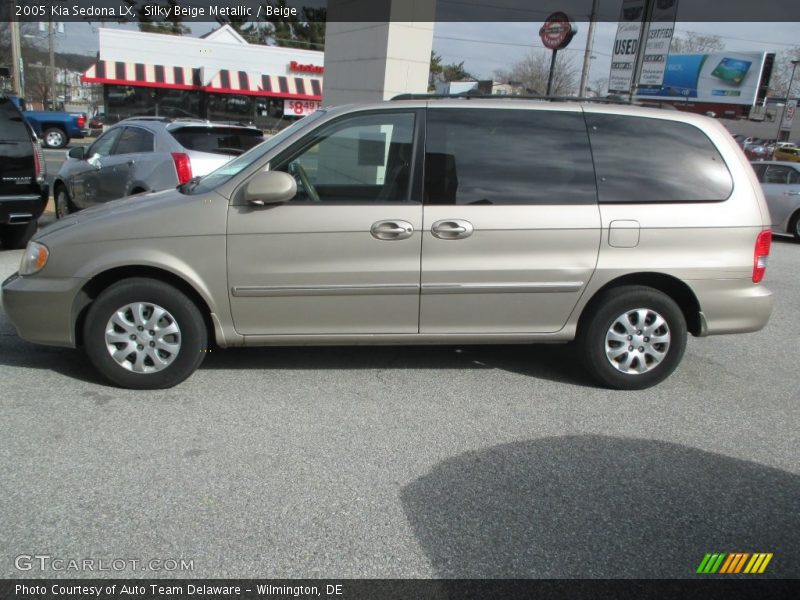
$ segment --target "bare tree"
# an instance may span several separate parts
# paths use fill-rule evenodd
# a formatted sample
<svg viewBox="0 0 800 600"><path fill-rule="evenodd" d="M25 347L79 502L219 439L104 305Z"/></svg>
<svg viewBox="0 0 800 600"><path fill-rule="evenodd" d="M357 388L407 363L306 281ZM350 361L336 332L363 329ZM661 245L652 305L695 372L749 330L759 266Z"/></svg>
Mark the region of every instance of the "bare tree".
<svg viewBox="0 0 800 600"><path fill-rule="evenodd" d="M708 53L723 50L726 46L720 36L711 34L704 34L690 31L683 34L679 34L672 38L670 49L670 53L677 54Z"/></svg>
<svg viewBox="0 0 800 600"><path fill-rule="evenodd" d="M504 82L515 82L524 87L527 93L544 95L546 93L551 57L550 52L545 50L531 50L529 54L515 64L508 70L495 70L494 75L496 80ZM561 51L557 56L553 78L551 94L563 96L574 94L577 88L578 75L579 71L574 55Z"/></svg>

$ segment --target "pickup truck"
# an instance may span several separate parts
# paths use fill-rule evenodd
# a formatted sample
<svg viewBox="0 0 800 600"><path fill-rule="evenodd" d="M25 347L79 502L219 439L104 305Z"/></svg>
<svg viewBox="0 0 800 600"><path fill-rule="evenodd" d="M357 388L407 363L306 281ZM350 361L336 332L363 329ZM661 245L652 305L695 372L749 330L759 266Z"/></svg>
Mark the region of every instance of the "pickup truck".
<svg viewBox="0 0 800 600"><path fill-rule="evenodd" d="M10 95L11 101L21 110L24 117L28 122L47 148L56 149L65 147L72 138L82 138L88 134L86 115L81 113L73 113L49 111L30 111L25 109L25 100Z"/></svg>

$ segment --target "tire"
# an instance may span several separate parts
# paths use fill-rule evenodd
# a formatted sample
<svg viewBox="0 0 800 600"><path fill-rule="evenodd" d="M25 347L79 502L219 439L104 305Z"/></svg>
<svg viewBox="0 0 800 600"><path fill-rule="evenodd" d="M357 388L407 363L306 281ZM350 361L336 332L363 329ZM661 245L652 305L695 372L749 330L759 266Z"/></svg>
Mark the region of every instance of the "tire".
<svg viewBox="0 0 800 600"><path fill-rule="evenodd" d="M131 278L117 282L102 292L90 307L84 326L84 342L86 354L93 365L108 381L121 387L132 389L160 389L172 387L189 377L202 363L207 345L208 332L200 310L187 296L169 284L146 278ZM166 312L158 321L147 323L159 307ZM140 307L144 309L138 319L132 312ZM159 336L158 328L169 332Z"/></svg>
<svg viewBox="0 0 800 600"><path fill-rule="evenodd" d="M66 189L63 185L56 186L55 197L55 208L56 218L60 219L65 217L72 213L77 212L77 208L73 203Z"/></svg>
<svg viewBox="0 0 800 600"><path fill-rule="evenodd" d="M43 142L46 147L52 149L59 149L64 147L68 144L69 139L66 133L63 129L56 127L47 128L43 133Z"/></svg>
<svg viewBox="0 0 800 600"><path fill-rule="evenodd" d="M588 372L600 384L614 389L627 390L645 389L663 381L675 370L685 351L687 336L687 327L683 313L675 302L665 294L652 288L641 286L623 286L608 290L592 302L586 321L582 324L578 336L578 348ZM663 322L651 330L658 318ZM639 326L643 317L646 327Z"/></svg>
<svg viewBox="0 0 800 600"><path fill-rule="evenodd" d="M25 224L13 225L4 225L0 226L0 243L7 249L24 249L31 238L37 230L38 223L37 220L32 220Z"/></svg>
<svg viewBox="0 0 800 600"><path fill-rule="evenodd" d="M796 242L800 242L800 212L796 212L793 216L790 221L788 233L792 234Z"/></svg>

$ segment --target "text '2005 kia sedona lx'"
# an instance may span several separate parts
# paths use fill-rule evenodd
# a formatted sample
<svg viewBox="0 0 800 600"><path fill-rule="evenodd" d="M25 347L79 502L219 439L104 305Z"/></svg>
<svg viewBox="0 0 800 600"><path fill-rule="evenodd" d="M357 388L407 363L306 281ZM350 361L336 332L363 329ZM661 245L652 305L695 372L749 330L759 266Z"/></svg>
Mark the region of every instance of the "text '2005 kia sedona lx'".
<svg viewBox="0 0 800 600"><path fill-rule="evenodd" d="M769 214L753 170L729 133L709 117L612 104L501 99L413 99L320 110L205 176L170 190L117 201L73 215L43 230L27 246L19 272L3 283L3 305L20 336L33 342L70 347L83 346L91 362L111 383L130 388L162 388L178 384L199 366L211 342L221 347L274 345L576 342L576 357L601 385L624 389L646 388L669 376L683 356L688 333L697 336L754 331L764 327L772 311L771 293L761 284L771 241Z"/></svg>

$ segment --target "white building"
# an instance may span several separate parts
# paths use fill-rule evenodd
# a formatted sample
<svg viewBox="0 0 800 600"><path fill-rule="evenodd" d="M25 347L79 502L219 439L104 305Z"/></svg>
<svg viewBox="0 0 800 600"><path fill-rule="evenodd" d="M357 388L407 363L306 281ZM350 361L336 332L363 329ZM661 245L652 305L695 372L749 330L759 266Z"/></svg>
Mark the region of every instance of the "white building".
<svg viewBox="0 0 800 600"><path fill-rule="evenodd" d="M105 111L110 122L131 116L149 115L179 117L195 117L255 124L263 129L284 125L287 119L301 116L318 108L322 97L323 52L281 47L249 44L232 28L226 25L201 38L197 38L103 28L99 29L99 61L81 77L84 82L103 84Z"/></svg>

